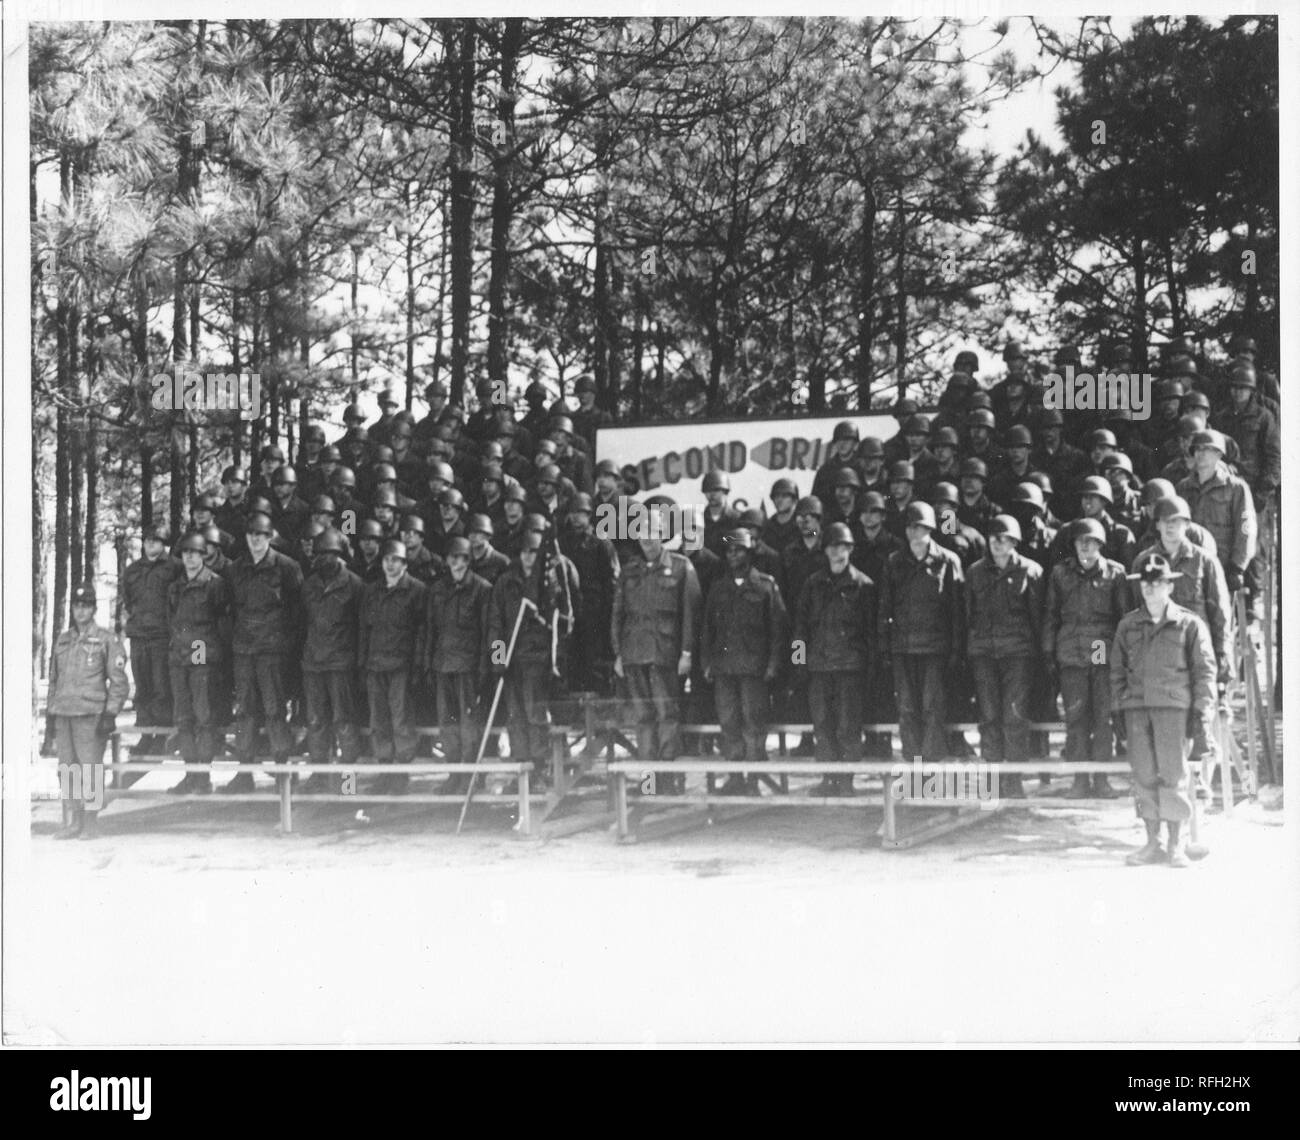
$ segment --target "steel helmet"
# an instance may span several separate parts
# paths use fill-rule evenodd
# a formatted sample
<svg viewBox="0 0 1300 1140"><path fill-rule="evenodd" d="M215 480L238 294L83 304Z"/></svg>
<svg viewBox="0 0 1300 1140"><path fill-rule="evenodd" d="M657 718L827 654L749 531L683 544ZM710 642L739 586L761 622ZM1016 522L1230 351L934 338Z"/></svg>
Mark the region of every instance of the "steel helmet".
<svg viewBox="0 0 1300 1140"><path fill-rule="evenodd" d="M262 462L269 461L275 461L279 463L284 463L286 457L284 452L279 446L272 444L267 444L260 449L259 458Z"/></svg>
<svg viewBox="0 0 1300 1140"><path fill-rule="evenodd" d="M317 554L326 553L334 553L344 557L348 549L346 540L340 531L332 527L327 527L316 536L313 545L313 552Z"/></svg>
<svg viewBox="0 0 1300 1140"><path fill-rule="evenodd" d="M190 531L185 534L179 543L178 552L195 552L201 555L206 554L206 545L203 535L197 531Z"/></svg>
<svg viewBox="0 0 1300 1140"><path fill-rule="evenodd" d="M752 549L754 545L753 537L747 529L741 528L737 528L728 532L724 538L724 542L729 546L733 546L748 549Z"/></svg>
<svg viewBox="0 0 1300 1140"><path fill-rule="evenodd" d="M205 492L195 496L192 502L192 510L206 510L210 512L216 510L220 504L217 496L210 492Z"/></svg>
<svg viewBox="0 0 1300 1140"><path fill-rule="evenodd" d="M914 466L910 461L900 460L891 464L888 471L887 481L891 483L897 481L915 482L915 471Z"/></svg>
<svg viewBox="0 0 1300 1140"><path fill-rule="evenodd" d="M464 512L466 505L464 497L461 491L454 487L449 487L440 493L437 500L440 507L451 507L459 511Z"/></svg>
<svg viewBox="0 0 1300 1140"><path fill-rule="evenodd" d="M1211 405L1207 395L1199 390L1193 390L1183 396L1180 406L1180 412L1185 413L1197 409L1209 414Z"/></svg>
<svg viewBox="0 0 1300 1140"><path fill-rule="evenodd" d="M359 423L363 422L365 418L365 414L360 405L356 403L352 403L346 407L343 414L344 423Z"/></svg>
<svg viewBox="0 0 1300 1140"><path fill-rule="evenodd" d="M549 396L548 390L544 384L538 380L534 380L526 387L524 395L527 403L532 404L545 401Z"/></svg>
<svg viewBox="0 0 1300 1140"><path fill-rule="evenodd" d="M446 548L446 557L460 556L469 557L471 553L470 543L466 537L456 536L451 539Z"/></svg>
<svg viewBox="0 0 1300 1140"><path fill-rule="evenodd" d="M381 557L395 556L400 558L404 561L408 561L408 553L406 543L400 539L390 538L385 541L381 549Z"/></svg>
<svg viewBox="0 0 1300 1140"><path fill-rule="evenodd" d="M1113 493L1109 482L1101 476L1089 476L1083 480L1080 490L1080 496L1095 495L1104 499L1108 504L1113 502Z"/></svg>
<svg viewBox="0 0 1300 1140"><path fill-rule="evenodd" d="M503 494L503 501L506 502L516 501L522 503L527 502L527 494L523 487L516 481L512 480L506 484Z"/></svg>
<svg viewBox="0 0 1300 1140"><path fill-rule="evenodd" d="M548 422L547 429L548 435L558 432L563 432L571 436L574 432L572 420L568 415L553 415Z"/></svg>
<svg viewBox="0 0 1300 1140"><path fill-rule="evenodd" d="M730 484L726 473L717 470L707 472L703 479L702 488L705 493L719 491L730 492Z"/></svg>
<svg viewBox="0 0 1300 1140"><path fill-rule="evenodd" d="M1174 495L1156 501L1153 511L1153 518L1158 522L1171 518L1181 518L1191 521L1190 507L1184 498Z"/></svg>
<svg viewBox="0 0 1300 1140"><path fill-rule="evenodd" d="M1103 471L1109 471L1117 468L1122 470L1131 477L1135 474L1132 461L1127 453L1116 451L1107 456L1102 465Z"/></svg>
<svg viewBox="0 0 1300 1140"><path fill-rule="evenodd" d="M737 521L739 526L756 530L761 530L764 525L765 521L761 511L756 508L749 508L740 514Z"/></svg>
<svg viewBox="0 0 1300 1140"><path fill-rule="evenodd" d="M953 364L955 369L961 369L971 374L978 372L980 364L978 355L974 351L968 350L963 350L958 353ZM963 369L963 365L967 366Z"/></svg>
<svg viewBox="0 0 1300 1140"><path fill-rule="evenodd" d="M310 424L303 432L303 437L304 442L310 441L324 443L325 437L325 433L323 427L317 424Z"/></svg>
<svg viewBox="0 0 1300 1140"><path fill-rule="evenodd" d="M1072 524L1072 541L1088 538L1096 540L1100 544L1104 544L1106 540L1105 530L1096 519L1088 518L1076 520Z"/></svg>
<svg viewBox="0 0 1300 1140"><path fill-rule="evenodd" d="M1087 449L1092 450L1100 446L1107 446L1114 449L1118 446L1118 442L1113 432L1106 428L1098 428L1088 434L1087 441Z"/></svg>
<svg viewBox="0 0 1300 1140"><path fill-rule="evenodd" d="M992 410L992 400L990 395L987 391L981 390L974 391L967 397L966 406L967 410L969 411L981 408L988 410Z"/></svg>
<svg viewBox="0 0 1300 1140"><path fill-rule="evenodd" d="M799 500L796 506L796 515L809 515L820 519L823 514L823 507L819 498L815 496L805 496Z"/></svg>
<svg viewBox="0 0 1300 1140"><path fill-rule="evenodd" d="M1193 451L1202 447L1216 448L1221 454L1226 454L1227 449L1225 437L1219 431L1211 429L1197 432L1192 438L1192 447Z"/></svg>
<svg viewBox="0 0 1300 1140"><path fill-rule="evenodd" d="M372 507L386 506L396 508L398 504L398 500L396 492L392 487L380 487L375 490L372 496Z"/></svg>
<svg viewBox="0 0 1300 1140"><path fill-rule="evenodd" d="M413 532L422 535L426 534L426 525L423 518L417 514L411 513L403 516L399 529L402 533Z"/></svg>
<svg viewBox="0 0 1300 1140"><path fill-rule="evenodd" d="M469 517L466 527L467 533L481 532L489 537L494 536L494 527L490 517L484 514L474 514Z"/></svg>
<svg viewBox="0 0 1300 1140"><path fill-rule="evenodd" d="M862 497L860 510L863 512L875 510L882 512L886 511L886 505L884 496L879 491L869 491Z"/></svg>
<svg viewBox="0 0 1300 1140"><path fill-rule="evenodd" d="M1174 496L1177 492L1172 482L1163 478L1154 478L1147 481L1141 492L1141 502L1145 505L1150 505L1160 500Z"/></svg>
<svg viewBox="0 0 1300 1140"><path fill-rule="evenodd" d="M372 464L371 471L373 483L396 482L397 477L395 469L391 463L383 462Z"/></svg>
<svg viewBox="0 0 1300 1140"><path fill-rule="evenodd" d="M931 498L935 504L946 503L957 503L959 499L959 494L955 485L949 482L941 482L935 485L931 494Z"/></svg>
<svg viewBox="0 0 1300 1140"><path fill-rule="evenodd" d="M332 473L330 479L331 486L346 488L355 488L356 484L355 474L351 468L345 465L340 465Z"/></svg>
<svg viewBox="0 0 1300 1140"><path fill-rule="evenodd" d="M834 486L837 488L846 486L856 488L861 488L861 481L860 477L855 469L849 466L843 466L837 471Z"/></svg>
<svg viewBox="0 0 1300 1140"><path fill-rule="evenodd" d="M558 485L561 478L561 472L558 466L554 464L545 464L539 469L535 480L538 485L545 484Z"/></svg>
<svg viewBox="0 0 1300 1140"><path fill-rule="evenodd" d="M936 528L936 518L934 509L930 504L922 502L916 502L908 505L905 512L905 526L919 525L927 527L932 530Z"/></svg>
<svg viewBox="0 0 1300 1140"><path fill-rule="evenodd" d="M1007 429L1005 440L1006 448L1019 447L1032 447L1032 437L1028 427L1022 424L1014 424Z"/></svg>
<svg viewBox="0 0 1300 1140"><path fill-rule="evenodd" d="M1039 514L1045 512L1046 505L1042 489L1036 483L1024 482L1017 485L1012 494L1012 501L1031 504Z"/></svg>
<svg viewBox="0 0 1300 1140"><path fill-rule="evenodd" d="M955 429L948 426L940 428L935 432L931 442L931 450L943 447L959 448L960 444L959 438Z"/></svg>
<svg viewBox="0 0 1300 1140"><path fill-rule="evenodd" d="M574 389L575 394L580 395L586 392L596 393L597 387L593 377L585 375L578 378L575 384Z"/></svg>
<svg viewBox="0 0 1300 1140"><path fill-rule="evenodd" d="M583 491L574 495L568 506L567 510L568 514L581 513L591 514L594 508L591 496Z"/></svg>
<svg viewBox="0 0 1300 1140"><path fill-rule="evenodd" d="M427 474L427 480L439 479L448 484L453 484L455 480L455 474L453 469L447 462L440 460L430 462Z"/></svg>
<svg viewBox="0 0 1300 1140"><path fill-rule="evenodd" d="M327 445L321 451L318 457L318 463L337 463L341 462L342 456L339 448L335 445Z"/></svg>
<svg viewBox="0 0 1300 1140"><path fill-rule="evenodd" d="M848 526L840 521L829 526L823 536L823 546L828 547L832 545L856 545L852 532Z"/></svg>
<svg viewBox="0 0 1300 1140"><path fill-rule="evenodd" d="M875 459L884 457L883 442L876 436L867 436L862 438L856 452L862 459Z"/></svg>
<svg viewBox="0 0 1300 1140"><path fill-rule="evenodd" d="M986 408L974 408L968 412L966 419L967 427L984 427L992 430L995 426L995 419L992 411Z"/></svg>
<svg viewBox="0 0 1300 1140"><path fill-rule="evenodd" d="M379 540L383 538L385 533L383 526L377 520L368 518L362 521L358 529L358 540L371 539Z"/></svg>
<svg viewBox="0 0 1300 1140"><path fill-rule="evenodd" d="M274 470L271 481L273 485L296 485L298 481L296 472L291 466L283 465Z"/></svg>
<svg viewBox="0 0 1300 1140"><path fill-rule="evenodd" d="M1018 543L1022 540L1022 536L1020 524L1013 516L1005 514L999 514L990 521L987 532L989 538L999 535L1013 539Z"/></svg>
<svg viewBox="0 0 1300 1140"><path fill-rule="evenodd" d="M832 437L832 442L849 441L858 442L860 438L858 427L850 421L841 421L834 426Z"/></svg>
<svg viewBox="0 0 1300 1140"><path fill-rule="evenodd" d="M930 420L925 416L919 413L909 417L902 425L902 434L907 435L928 435L930 430Z"/></svg>
<svg viewBox="0 0 1300 1140"><path fill-rule="evenodd" d="M784 495L798 499L798 491L794 482L788 478L779 478L772 486L769 497L774 500L777 496Z"/></svg>
<svg viewBox="0 0 1300 1140"><path fill-rule="evenodd" d="M976 477L987 481L988 473L987 464L979 458L971 457L962 462L959 469L959 478Z"/></svg>
<svg viewBox="0 0 1300 1140"><path fill-rule="evenodd" d="M1257 379L1255 367L1247 361L1236 361L1231 368L1229 378L1229 386L1234 388L1239 387L1253 389L1257 388Z"/></svg>
<svg viewBox="0 0 1300 1140"><path fill-rule="evenodd" d="M333 515L337 509L333 499L327 495L320 495L313 500L311 508L312 513L325 513Z"/></svg>

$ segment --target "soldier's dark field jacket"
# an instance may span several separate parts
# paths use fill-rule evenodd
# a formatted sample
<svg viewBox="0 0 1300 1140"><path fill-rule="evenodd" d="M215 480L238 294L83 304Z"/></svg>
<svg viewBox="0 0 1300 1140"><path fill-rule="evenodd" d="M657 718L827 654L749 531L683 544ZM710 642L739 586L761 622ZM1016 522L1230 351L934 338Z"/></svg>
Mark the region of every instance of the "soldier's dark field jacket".
<svg viewBox="0 0 1300 1140"><path fill-rule="evenodd" d="M876 639L878 599L875 584L866 574L850 564L841 574L834 574L828 569L816 572L805 584L795 606L793 638L796 644L803 643L805 664L811 673L868 671Z"/></svg>
<svg viewBox="0 0 1300 1140"><path fill-rule="evenodd" d="M675 669L683 651L693 651L700 619L701 591L695 569L687 557L664 549L657 561L650 565L641 557L630 558L616 584L612 612L612 645L615 656L621 656L625 665L656 665Z"/></svg>
<svg viewBox="0 0 1300 1140"><path fill-rule="evenodd" d="M779 671L787 659L789 648L787 614L775 580L751 567L738 586L729 569L714 584L706 601L701 649L701 665L716 675L758 676Z"/></svg>
<svg viewBox="0 0 1300 1140"><path fill-rule="evenodd" d="M327 579L318 573L311 573L304 582L302 592L306 623L306 634L302 657L302 671L311 673L349 670L357 667L360 612L365 585L360 578L344 567L334 577Z"/></svg>
<svg viewBox="0 0 1300 1140"><path fill-rule="evenodd" d="M169 639L168 597L171 584L183 571L181 564L164 554L152 562L142 558L128 565L123 573L122 594L127 614L125 633L128 638L156 641Z"/></svg>
<svg viewBox="0 0 1300 1140"><path fill-rule="evenodd" d="M388 671L414 667L417 662L417 649L422 650L427 589L424 585L404 572L393 586L389 587L384 577L365 585L361 606L358 657L361 668L373 671Z"/></svg>
<svg viewBox="0 0 1300 1140"><path fill-rule="evenodd" d="M1100 556L1090 571L1084 571L1076 557L1070 557L1054 566L1049 576L1044 611L1042 638L1043 655L1050 661L1068 667L1084 667L1102 663L1104 649L1099 658L1096 649L1098 643L1109 647L1119 620L1131 606L1129 586L1123 566Z"/></svg>
<svg viewBox="0 0 1300 1140"><path fill-rule="evenodd" d="M1186 709L1195 708L1205 718L1214 706L1215 665L1208 629L1199 617L1171 601L1159 624L1147 612L1145 605L1125 615L1116 631L1110 661L1112 706L1121 709L1158 708Z"/></svg>
<svg viewBox="0 0 1300 1140"><path fill-rule="evenodd" d="M168 597L171 633L169 659L173 665L216 664L225 659L231 634L231 594L227 582L209 567L203 565L192 580L183 573L171 584Z"/></svg>
<svg viewBox="0 0 1300 1140"><path fill-rule="evenodd" d="M1252 495L1248 486L1239 476L1232 475L1221 461L1211 477L1202 484L1194 472L1176 486L1178 493L1189 505L1194 521L1206 529L1215 539L1219 558L1225 567L1231 565L1242 571L1255 556L1257 548L1257 522Z"/></svg>
<svg viewBox="0 0 1300 1140"><path fill-rule="evenodd" d="M978 561L968 570L965 592L967 654L972 657L1036 657L1040 650L1044 578L1041 565L1012 551L1005 568L999 569L991 556Z"/></svg>
<svg viewBox="0 0 1300 1140"><path fill-rule="evenodd" d="M917 560L908 545L891 555L887 561L880 592L879 628L882 652L903 655L947 655L961 651L963 643L963 573L958 556L939 546L931 539L923 556Z"/></svg>
<svg viewBox="0 0 1300 1140"><path fill-rule="evenodd" d="M526 610L521 624L512 662L536 664L551 661L551 632L545 622L551 620L560 600L560 591L553 571L540 583L536 567L526 583L521 563L516 559L497 580L493 588L489 618L489 644L500 642L502 647L508 647L522 600L526 598L541 609L541 621L536 611Z"/></svg>
<svg viewBox="0 0 1300 1140"><path fill-rule="evenodd" d="M47 713L52 716L96 716L106 711L115 715L121 711L129 692L125 666L125 653L121 642L113 632L93 623L81 634L75 625L61 632L54 645L49 673L49 695Z"/></svg>
<svg viewBox="0 0 1300 1140"><path fill-rule="evenodd" d="M235 615L231 647L235 655L286 654L295 652L302 634L301 603L302 573L296 561L274 550L268 550L261 562L254 565L250 554L246 554L231 565L226 576L231 589Z"/></svg>
<svg viewBox="0 0 1300 1140"><path fill-rule="evenodd" d="M457 584L448 573L437 579L429 589L426 628L425 667L442 674L486 672L489 664L489 646L488 631L492 587L486 580L468 570L461 582Z"/></svg>

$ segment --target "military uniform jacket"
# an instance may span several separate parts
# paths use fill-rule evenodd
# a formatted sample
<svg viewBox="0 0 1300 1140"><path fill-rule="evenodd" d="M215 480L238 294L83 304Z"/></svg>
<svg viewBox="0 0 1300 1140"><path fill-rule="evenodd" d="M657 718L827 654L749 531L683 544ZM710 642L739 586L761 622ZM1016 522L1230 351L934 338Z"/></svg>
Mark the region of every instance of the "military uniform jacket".
<svg viewBox="0 0 1300 1140"><path fill-rule="evenodd" d="M1222 570L1216 556L1192 544L1185 536L1174 555L1168 555L1162 544L1153 544L1134 559L1134 571L1139 570L1151 556L1158 554L1167 558L1172 569L1183 576L1173 582L1172 600L1205 621L1210 632L1212 647L1223 668L1231 664L1231 647L1228 640L1229 616L1231 605Z"/></svg>
<svg viewBox="0 0 1300 1140"><path fill-rule="evenodd" d="M365 585L359 577L344 567L334 576L328 579L314 571L303 583L303 607L305 612L306 634L302 656L302 671L311 673L349 670L357 667L360 611Z"/></svg>
<svg viewBox="0 0 1300 1140"><path fill-rule="evenodd" d="M413 667L417 662L417 650L423 650L424 621L426 614L426 587L404 571L396 583L390 588L385 578L366 584L362 597L359 633L359 660L362 668L373 671L387 671Z"/></svg>
<svg viewBox="0 0 1300 1140"><path fill-rule="evenodd" d="M1281 450L1278 426L1272 414L1262 406L1256 395L1240 413L1231 408L1222 410L1211 417L1211 425L1236 441L1239 449L1238 468L1242 476L1261 498L1271 493L1280 484L1281 462Z"/></svg>
<svg viewBox="0 0 1300 1140"><path fill-rule="evenodd" d="M494 648L499 642L502 652L508 648L521 603L526 598L540 608L540 613L526 606L511 663L535 663L549 662L551 658L552 636L549 624L553 619L561 601L561 593L556 575L552 569L540 583L536 566L526 582L521 563L515 560L493 585L489 616L489 644Z"/></svg>
<svg viewBox="0 0 1300 1140"><path fill-rule="evenodd" d="M641 558L630 559L616 585L613 604L611 632L613 652L627 665L655 665L674 669L683 651L693 652L698 632L702 594L695 570L688 557L665 550L652 565Z"/></svg>
<svg viewBox="0 0 1300 1140"><path fill-rule="evenodd" d="M84 632L79 633L75 626L61 632L54 645L49 680L48 715L67 716L97 716L105 711L117 715L125 703L129 690L125 667L125 653L121 642L114 633L93 622Z"/></svg>
<svg viewBox="0 0 1300 1140"><path fill-rule="evenodd" d="M701 665L715 675L752 676L775 675L788 659L789 639L787 616L780 591L775 580L751 567L738 586L729 566L713 587L706 602L701 647Z"/></svg>
<svg viewBox="0 0 1300 1140"><path fill-rule="evenodd" d="M1125 615L1117 628L1110 660L1110 678L1113 707L1124 709L1159 708L1182 709L1194 708L1201 717L1208 718L1214 705L1215 664L1208 630L1200 618L1171 601L1160 623L1153 620L1144 606Z"/></svg>
<svg viewBox="0 0 1300 1140"><path fill-rule="evenodd" d="M469 571L484 579L489 585L493 585L496 581L510 566L510 560L505 554L491 547L487 554L481 559L471 558Z"/></svg>
<svg viewBox="0 0 1300 1140"><path fill-rule="evenodd" d="M879 622L882 652L904 655L948 655L961 651L963 638L963 572L958 557L931 540L921 559L915 558L909 545L891 555L886 564L881 590Z"/></svg>
<svg viewBox="0 0 1300 1140"><path fill-rule="evenodd" d="M965 592L967 653L972 657L1037 657L1040 647L1044 582L1042 566L1013 550L1005 568L1000 570L991 557L981 558L969 569Z"/></svg>
<svg viewBox="0 0 1300 1140"><path fill-rule="evenodd" d="M460 583L456 583L449 574L438 579L428 590L425 665L436 673L447 674L486 672L489 664L489 642L488 633L492 587L487 581L468 571Z"/></svg>
<svg viewBox="0 0 1300 1140"><path fill-rule="evenodd" d="M231 593L227 583L218 573L203 565L192 580L183 573L171 584L168 597L171 633L169 658L172 665L183 666L192 664L213 665L225 659L231 632Z"/></svg>
<svg viewBox="0 0 1300 1140"><path fill-rule="evenodd" d="M123 599L128 615L125 631L127 637L151 641L167 641L170 637L168 606L169 588L176 577L184 572L181 565L164 554L152 562L142 558L131 563L123 572L122 589Z"/></svg>
<svg viewBox="0 0 1300 1140"><path fill-rule="evenodd" d="M1229 473L1227 468L1221 461L1210 479L1201 484L1194 473L1177 485L1178 494L1188 503L1194 521L1202 526L1214 537L1221 562L1243 571L1255 555L1257 547L1257 521L1250 490L1242 479Z"/></svg>
<svg viewBox="0 0 1300 1140"><path fill-rule="evenodd" d="M828 567L827 558L819 540L809 549L801 536L786 547L781 553L782 575L780 581L782 598L797 599L805 583L813 574ZM719 571L719 575L726 572L727 568L724 564ZM704 592L709 592L707 585Z"/></svg>
<svg viewBox="0 0 1300 1140"><path fill-rule="evenodd" d="M589 533L582 536L568 535L560 541L561 551L574 567L581 585L584 607L594 614L608 614L612 603L619 575L619 563L612 542Z"/></svg>
<svg viewBox="0 0 1300 1140"><path fill-rule="evenodd" d="M724 556L724 539L727 534L738 527L739 514L728 504L716 519L712 518L706 505L702 513L703 521L703 542L705 547L720 557Z"/></svg>
<svg viewBox="0 0 1300 1140"><path fill-rule="evenodd" d="M1075 556L1071 556L1055 565L1049 575L1044 612L1042 639L1043 654L1049 661L1068 667L1085 667L1101 663L1104 653L1097 654L1097 643L1109 646L1120 619L1130 607L1130 592L1124 569L1119 563L1100 557L1091 569L1085 572Z"/></svg>
<svg viewBox="0 0 1300 1140"><path fill-rule="evenodd" d="M866 574L851 565L843 573L833 574L829 568L817 572L807 580L796 602L794 613L794 640L804 648L803 662L812 673L867 672L876 638L878 599L875 584Z"/></svg>
<svg viewBox="0 0 1300 1140"><path fill-rule="evenodd" d="M235 615L232 647L235 655L276 654L295 653L301 630L301 592L303 580L301 570L294 560L274 550L269 550L261 561L255 565L249 553L235 561L228 572L227 579L231 589Z"/></svg>

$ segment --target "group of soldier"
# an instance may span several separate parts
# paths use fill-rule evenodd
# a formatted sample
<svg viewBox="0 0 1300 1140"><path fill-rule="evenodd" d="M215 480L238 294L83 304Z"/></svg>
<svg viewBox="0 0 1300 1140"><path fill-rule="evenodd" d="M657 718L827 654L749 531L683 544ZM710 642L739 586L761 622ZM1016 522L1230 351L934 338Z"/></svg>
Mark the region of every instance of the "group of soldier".
<svg viewBox="0 0 1300 1140"><path fill-rule="evenodd" d="M159 524L144 528L142 557L127 567L121 585L138 723L176 731L140 740L141 756L175 746L190 763L210 762L228 724L233 758L250 763L264 732L272 759L287 760L300 722L312 762L413 761L421 742L416 726L436 723L449 762L475 759L493 684L504 685L511 754L545 772L550 704L563 690L624 698L642 758L663 766L682 754L682 717L720 724L722 754L753 769L722 784L721 794L756 794L770 722L813 723L800 749L828 762L861 758L865 725L898 721L904 756L933 760L970 753L964 738L944 727L978 708L981 758L993 764L1043 754L1030 726L1064 711L1067 760L1108 762L1118 741L1132 760L1139 814L1158 835L1142 859L1184 861L1177 828L1190 812L1182 749L1212 757L1216 689L1231 680L1232 593L1258 594L1258 513L1273 504L1280 478L1276 380L1257 366L1254 341L1237 337L1222 374L1201 374L1189 342L1167 345L1150 419L1135 420L1130 409L1062 412L1044 405L1043 373L1014 341L1004 350L1005 378L985 389L974 352L960 352L933 420L904 398L892 410L900 429L890 439L861 438L852 421L839 424L808 496L786 478L771 486L771 512L733 507L726 471L705 474L701 526L609 541L592 524L637 491L634 469L595 459L595 430L610 423L589 377L576 384L577 410L530 384L522 417L485 382L468 417L438 380L425 388L429 412L419 420L386 390L377 423L349 405L342 437L329 445L320 426L306 428L294 464L273 444L261 449L253 476L233 464L222 473L222 494L195 497L190 529L177 541ZM94 622L93 588L82 587L54 653L49 708L61 758L87 757L102 744L127 696L121 643ZM1105 775L1077 776L1068 794L1116 796ZM827 796L853 795L852 776L827 776L813 791ZM189 773L175 791L211 791L207 773ZM888 756L888 736L866 733L867 755ZM242 771L222 791L251 791L252 773ZM1018 773L1002 778L1002 795L1024 795ZM328 791L334 782L316 774L300 790ZM1053 363L1080 365L1078 352L1063 348ZM406 778L386 776L380 789L400 793ZM1169 851L1158 848L1159 822L1170 825ZM86 833L89 821L80 812L66 833ZM669 772L659 785L680 792L683 780ZM1124 368L1122 345L1103 363Z"/></svg>

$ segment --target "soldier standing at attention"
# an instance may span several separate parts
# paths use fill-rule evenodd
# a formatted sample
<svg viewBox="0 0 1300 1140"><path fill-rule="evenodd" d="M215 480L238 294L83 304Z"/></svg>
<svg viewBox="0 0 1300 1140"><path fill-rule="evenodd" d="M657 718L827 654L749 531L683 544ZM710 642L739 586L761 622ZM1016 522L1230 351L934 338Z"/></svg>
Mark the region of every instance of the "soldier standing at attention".
<svg viewBox="0 0 1300 1140"><path fill-rule="evenodd" d="M705 680L715 682L715 696L726 760L758 765L766 761L765 743L770 685L777 676L789 646L786 610L776 581L751 566L753 539L748 529L735 528L725 537L727 569L710 591L705 609L701 651ZM758 795L757 776L751 773L747 780L738 773L731 774L719 794Z"/></svg>
<svg viewBox="0 0 1300 1140"><path fill-rule="evenodd" d="M72 591L72 626L61 633L54 646L49 675L46 742L56 744L58 761L64 772L79 772L82 788L103 787L102 777L96 785L91 769L101 763L105 744L114 729L116 716L125 703L129 690L122 646L115 634L95 622L96 597L93 585L87 584ZM71 814L67 824L54 836L60 839L93 838L98 808L87 808L83 800L64 801Z"/></svg>
<svg viewBox="0 0 1300 1140"><path fill-rule="evenodd" d="M678 726L682 679L690 675L700 616L701 592L695 569L687 556L665 550L659 531L639 541L641 557L629 557L615 585L611 626L615 675L626 679L638 727L638 754L643 763L676 761L680 750ZM681 794L686 789L683 775L662 775L665 794Z"/></svg>
<svg viewBox="0 0 1300 1140"><path fill-rule="evenodd" d="M1188 866L1180 829L1191 813L1185 757L1185 738L1206 736L1208 719L1214 707L1215 667L1209 634L1204 622L1172 600L1173 583L1179 576L1161 554L1146 558L1139 573L1129 576L1140 582L1143 606L1125 615L1118 625L1111 656L1110 675L1116 706L1125 712L1138 815L1146 826L1147 844L1126 859L1133 866L1165 861L1176 868ZM1159 842L1160 823L1166 823L1168 847L1162 852Z"/></svg>
<svg viewBox="0 0 1300 1140"><path fill-rule="evenodd" d="M129 639L131 672L135 687L134 702L137 724L169 727L172 723L172 702L168 659L170 635L168 621L168 592L181 567L166 554L170 536L164 523L152 523L143 532L143 557L128 565L123 573L122 592L126 616L125 635ZM140 739L132 753L146 755L155 752L165 739L152 734ZM142 778L142 773L128 773L120 782L120 786L128 787Z"/></svg>
<svg viewBox="0 0 1300 1140"><path fill-rule="evenodd" d="M169 593L171 688L175 703L175 716L182 756L186 763L211 763L217 747L214 732L218 688L229 649L231 606L230 590L225 580L204 564L206 543L202 534L193 530L182 539L179 548L184 574L172 582ZM169 789L175 794L211 792L210 774L187 772L180 783Z"/></svg>
<svg viewBox="0 0 1300 1140"><path fill-rule="evenodd" d="M361 605L358 658L365 675L370 717L372 751L377 762L412 763L417 743L410 697L411 679L422 643L426 604L426 587L407 573L407 548L400 539L388 539L381 550L382 577L366 586ZM410 779L405 773L381 775L372 790L386 795L405 792Z"/></svg>

